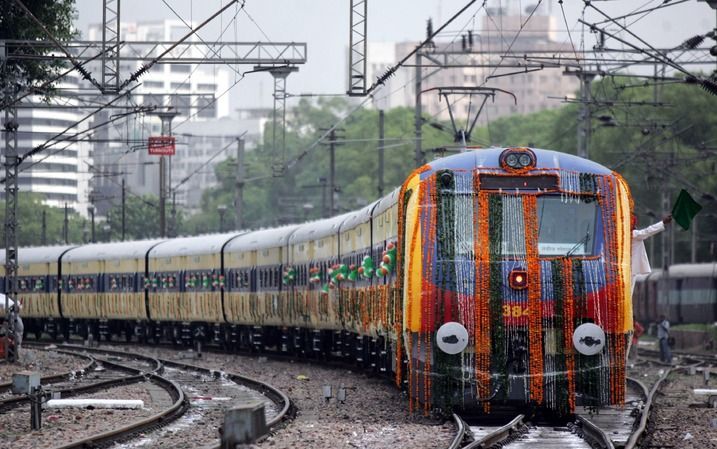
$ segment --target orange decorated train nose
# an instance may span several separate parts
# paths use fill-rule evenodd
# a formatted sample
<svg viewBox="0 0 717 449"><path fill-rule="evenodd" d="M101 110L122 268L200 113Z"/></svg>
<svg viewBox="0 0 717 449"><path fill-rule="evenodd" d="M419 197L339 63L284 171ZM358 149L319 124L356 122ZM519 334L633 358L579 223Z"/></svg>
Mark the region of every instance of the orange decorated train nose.
<svg viewBox="0 0 717 449"><path fill-rule="evenodd" d="M509 285L512 289L519 290L525 289L527 286L527 271L520 269L515 269L510 272L509 278Z"/></svg>

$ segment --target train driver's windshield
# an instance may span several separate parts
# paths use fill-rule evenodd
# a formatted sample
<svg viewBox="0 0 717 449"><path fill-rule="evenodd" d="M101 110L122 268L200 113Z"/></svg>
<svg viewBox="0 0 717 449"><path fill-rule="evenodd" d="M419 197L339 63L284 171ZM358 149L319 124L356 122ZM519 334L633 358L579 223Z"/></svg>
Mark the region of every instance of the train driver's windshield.
<svg viewBox="0 0 717 449"><path fill-rule="evenodd" d="M546 195L538 197L537 204L539 228L538 250L541 256L577 256L593 254L595 238L595 229L597 221L597 203L593 197L577 197L565 198L558 196L550 196Z"/></svg>

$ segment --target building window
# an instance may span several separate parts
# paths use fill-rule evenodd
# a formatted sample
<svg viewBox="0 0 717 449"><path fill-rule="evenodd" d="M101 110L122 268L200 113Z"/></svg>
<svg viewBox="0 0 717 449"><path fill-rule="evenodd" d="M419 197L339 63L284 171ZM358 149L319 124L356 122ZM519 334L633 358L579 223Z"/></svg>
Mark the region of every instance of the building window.
<svg viewBox="0 0 717 449"><path fill-rule="evenodd" d="M213 98L205 97L199 97L197 103L197 107L198 111L197 115L201 118L215 118L217 114L216 102Z"/></svg>
<svg viewBox="0 0 717 449"><path fill-rule="evenodd" d="M197 85L197 89L200 90L207 90L212 91L212 92L216 90L216 85L214 84L209 84L201 83Z"/></svg>
<svg viewBox="0 0 717 449"><path fill-rule="evenodd" d="M152 81L144 81L142 85L144 89L164 89L164 82Z"/></svg>
<svg viewBox="0 0 717 449"><path fill-rule="evenodd" d="M171 64L170 68L171 72L176 73L190 73L191 71L191 65L181 64Z"/></svg>
<svg viewBox="0 0 717 449"><path fill-rule="evenodd" d="M174 91L175 90L189 90L190 86L189 82L185 82L183 83L171 83L170 85L170 89Z"/></svg>

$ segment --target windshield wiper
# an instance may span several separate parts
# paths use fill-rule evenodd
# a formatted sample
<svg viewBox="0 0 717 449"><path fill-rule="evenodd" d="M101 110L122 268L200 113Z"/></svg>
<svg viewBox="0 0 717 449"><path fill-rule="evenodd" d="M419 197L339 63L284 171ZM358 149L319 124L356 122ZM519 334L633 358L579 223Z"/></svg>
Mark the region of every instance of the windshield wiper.
<svg viewBox="0 0 717 449"><path fill-rule="evenodd" d="M581 245L585 244L586 245L590 237L589 226L590 225L588 225L585 236L572 247L568 252L565 257L568 257L572 255L574 251L576 251L580 246Z"/></svg>

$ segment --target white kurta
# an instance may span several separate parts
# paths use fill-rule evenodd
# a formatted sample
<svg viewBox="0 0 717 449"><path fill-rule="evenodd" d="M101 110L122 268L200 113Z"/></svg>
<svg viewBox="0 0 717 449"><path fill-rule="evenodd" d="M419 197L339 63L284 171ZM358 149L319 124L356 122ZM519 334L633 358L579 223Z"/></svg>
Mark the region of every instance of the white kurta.
<svg viewBox="0 0 717 449"><path fill-rule="evenodd" d="M661 221L643 229L632 231L631 256L631 279L632 289L634 290L636 276L642 274L648 274L651 272L651 268L645 247L644 240L665 230L665 224Z"/></svg>

